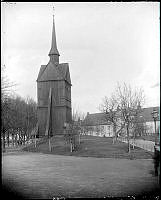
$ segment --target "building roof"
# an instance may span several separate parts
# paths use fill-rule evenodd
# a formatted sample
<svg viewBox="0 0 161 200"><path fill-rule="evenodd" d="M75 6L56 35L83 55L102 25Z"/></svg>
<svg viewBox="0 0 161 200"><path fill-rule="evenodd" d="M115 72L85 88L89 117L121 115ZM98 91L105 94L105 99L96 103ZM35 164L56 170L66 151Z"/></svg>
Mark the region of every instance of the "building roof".
<svg viewBox="0 0 161 200"><path fill-rule="evenodd" d="M40 74L37 80L37 81L41 81L54 80L60 80L61 78L61 76L55 65L56 64L53 64L50 60L49 63L44 67L43 65L40 69L40 72L42 72L38 74Z"/></svg>
<svg viewBox="0 0 161 200"><path fill-rule="evenodd" d="M41 65L41 68L40 68L38 76L37 81L39 80L46 67L46 65Z"/></svg>
<svg viewBox="0 0 161 200"><path fill-rule="evenodd" d="M92 114L87 114L83 123L84 123L84 125L92 126L97 125L110 124L106 118L105 114L103 113L94 113ZM140 113L139 114L139 118L143 119L142 120L142 122L149 122L154 121L154 120L151 113L154 111L152 110L157 110L159 114L159 107L149 107L147 108L142 108L142 112ZM161 120L159 118L159 116L157 120Z"/></svg>
<svg viewBox="0 0 161 200"><path fill-rule="evenodd" d="M160 109L159 107L150 107L146 108L142 108L142 112L140 114L139 112L139 117L142 117L142 120L145 122L150 122L155 120L153 118L152 115L153 110L156 110L158 112L158 116L157 121L161 120L160 119L159 117Z"/></svg>
<svg viewBox="0 0 161 200"><path fill-rule="evenodd" d="M92 114L87 114L87 115L84 121L84 125L90 125L88 126L97 125L109 124L109 121L108 123L105 117L105 114L103 113L94 113Z"/></svg>
<svg viewBox="0 0 161 200"><path fill-rule="evenodd" d="M68 63L62 63L58 65L58 69L61 74L62 78L67 81L67 82L71 84L70 74L69 71L69 67Z"/></svg>
<svg viewBox="0 0 161 200"><path fill-rule="evenodd" d="M39 82L43 81L56 80L66 80L70 85L71 83L70 75L69 71L69 67L68 63L62 63L57 65L59 66L57 66L51 62L49 61L50 62L46 65L41 65L41 66L38 76L37 81Z"/></svg>
<svg viewBox="0 0 161 200"><path fill-rule="evenodd" d="M50 48L49 56L52 55L60 55L57 48L56 37L55 31L55 27L54 16L53 17L53 24L52 37L51 50Z"/></svg>

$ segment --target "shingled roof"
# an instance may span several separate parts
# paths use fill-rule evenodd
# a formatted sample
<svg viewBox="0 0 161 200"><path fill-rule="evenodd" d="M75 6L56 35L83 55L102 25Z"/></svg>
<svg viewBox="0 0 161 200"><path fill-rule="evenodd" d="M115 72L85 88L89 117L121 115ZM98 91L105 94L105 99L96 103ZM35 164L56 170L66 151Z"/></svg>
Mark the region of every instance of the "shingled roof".
<svg viewBox="0 0 161 200"><path fill-rule="evenodd" d="M37 80L38 82L40 78L46 67L46 65L41 65L41 68L40 68Z"/></svg>
<svg viewBox="0 0 161 200"><path fill-rule="evenodd" d="M155 120L153 118L152 115L153 110L156 110L159 114L160 112L160 108L158 107L149 107L147 108L142 108L142 112L140 114L139 112L139 117L142 117L145 122L150 122ZM160 118L158 114L158 119L157 120L161 119Z"/></svg>
<svg viewBox="0 0 161 200"><path fill-rule="evenodd" d="M42 81L55 80L66 80L70 85L71 83L71 81L69 71L69 67L68 63L62 63L57 65L59 66L55 66L52 62L50 62L46 65L42 65L39 72L37 80L38 82Z"/></svg>
<svg viewBox="0 0 161 200"><path fill-rule="evenodd" d="M103 113L94 113L92 114L87 114L86 119L85 117L84 124L87 125L91 126L94 125L98 125L109 124L109 121L108 123L105 117L105 114Z"/></svg>
<svg viewBox="0 0 161 200"><path fill-rule="evenodd" d="M62 63L60 64L59 64L57 69L58 69L61 74L62 78L67 81L67 82L71 84L70 74L69 71L69 67L68 63Z"/></svg>
<svg viewBox="0 0 161 200"><path fill-rule="evenodd" d="M105 117L105 114L103 113L95 113L91 114L87 114L87 115L83 123L85 124L83 125L93 126L98 125L109 124L111 123L107 121ZM142 112L140 113L139 114L139 118L142 117L142 120L145 122L149 122L154 121L154 120L151 113L154 111L152 110L157 110L159 114L159 107L149 107L147 108L142 108ZM159 118L159 116L157 120L161 120Z"/></svg>

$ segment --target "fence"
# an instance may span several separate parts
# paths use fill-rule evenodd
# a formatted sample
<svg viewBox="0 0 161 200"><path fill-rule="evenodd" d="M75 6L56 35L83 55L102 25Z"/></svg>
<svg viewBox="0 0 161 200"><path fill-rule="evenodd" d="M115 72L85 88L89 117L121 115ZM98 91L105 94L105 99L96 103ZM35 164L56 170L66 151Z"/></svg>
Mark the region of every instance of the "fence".
<svg viewBox="0 0 161 200"><path fill-rule="evenodd" d="M66 142L66 145L70 145L71 152L76 150L80 144L80 134L78 130L73 130L75 129L71 130L73 129L67 129L69 130L65 130L64 133L64 138Z"/></svg>
<svg viewBox="0 0 161 200"><path fill-rule="evenodd" d="M130 144L133 146L135 146L151 152L155 152L154 151L155 142L150 141L141 139L130 139ZM123 137L119 137L118 139L119 141L127 143L127 138Z"/></svg>

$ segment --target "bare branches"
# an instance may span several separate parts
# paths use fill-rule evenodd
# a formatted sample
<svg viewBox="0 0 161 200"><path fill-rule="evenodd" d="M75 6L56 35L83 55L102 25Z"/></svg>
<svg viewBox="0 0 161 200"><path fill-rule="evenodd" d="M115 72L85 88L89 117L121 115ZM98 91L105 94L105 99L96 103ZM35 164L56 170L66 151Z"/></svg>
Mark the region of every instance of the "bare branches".
<svg viewBox="0 0 161 200"><path fill-rule="evenodd" d="M115 138L116 136L117 138L117 132L123 128L124 126L124 130L126 127L126 133L129 141L129 131L136 126L138 114L141 112L141 106L144 104L145 98L143 90L140 88L133 89L129 84L128 86L125 82L122 86L118 83L114 94L112 94L110 98L105 97L102 104L100 106L100 110L105 113L105 117L107 121L111 122L112 126L113 124Z"/></svg>
<svg viewBox="0 0 161 200"><path fill-rule="evenodd" d="M118 84L116 91L116 95L118 100L118 104L120 105L120 108L122 119L124 122L126 126L126 130L128 142L128 146L129 146L128 150L130 153L130 145L129 141L130 135L130 129L134 128L137 122L138 113L141 111L141 105L143 105L145 98L144 94L142 89L133 89L131 86L124 83L123 87ZM131 133L133 133L133 130L131 130Z"/></svg>
<svg viewBox="0 0 161 200"><path fill-rule="evenodd" d="M105 114L105 118L107 122L110 122L113 126L113 130L114 134L113 143L117 140L117 128L120 127L118 121L119 123L118 116L118 112L119 114L118 110L119 106L118 108L118 103L116 98L114 94L109 98L107 97L104 98L103 102L100 106L100 110Z"/></svg>
<svg viewBox="0 0 161 200"><path fill-rule="evenodd" d="M72 121L84 120L85 116L86 115L82 112L75 108L73 108L72 111Z"/></svg>
<svg viewBox="0 0 161 200"><path fill-rule="evenodd" d="M1 65L1 73L2 71L1 76L1 96L2 94L1 99L1 101L5 101L3 100L10 96L10 94L14 86L15 86L17 85L11 82L10 81L6 75L5 73L6 67L5 65Z"/></svg>
<svg viewBox="0 0 161 200"><path fill-rule="evenodd" d="M12 136L16 135L17 138L17 132L18 130L19 137L25 138L26 133L27 135L27 131L31 131L36 125L37 121L37 111L36 113L37 106L33 99L32 100L29 96L27 99L24 99L19 96L13 96L11 92L12 92L13 86L15 86L15 84L11 83L5 74L5 69L6 69L5 65L0 66L2 70L1 79L1 95L2 93L1 100L1 107L2 115L1 113L2 125L3 143L3 147L5 150L5 138L7 133L8 143L9 145L9 135L11 131Z"/></svg>
<svg viewBox="0 0 161 200"><path fill-rule="evenodd" d="M3 145L5 149L5 136L10 133L13 136L17 138L17 134L19 134L19 138L24 138L24 142L25 142L25 138L29 138L29 134L36 125L37 121L37 115L36 108L37 106L35 102L31 99L30 102L26 103L25 99L22 98L18 96L15 97L11 96L7 98L2 103L2 120L3 140Z"/></svg>

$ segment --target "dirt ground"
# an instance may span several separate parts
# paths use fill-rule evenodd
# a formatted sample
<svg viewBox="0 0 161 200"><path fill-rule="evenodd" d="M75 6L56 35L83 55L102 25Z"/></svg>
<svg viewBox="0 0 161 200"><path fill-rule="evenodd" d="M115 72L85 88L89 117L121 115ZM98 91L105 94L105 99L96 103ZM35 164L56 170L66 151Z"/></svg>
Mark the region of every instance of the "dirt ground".
<svg viewBox="0 0 161 200"><path fill-rule="evenodd" d="M153 165L152 159L139 159L135 160L106 158L82 157L55 155L38 153L26 152L11 152L3 155L2 158L2 182L5 187L11 191L23 195L24 198L41 198L50 199L54 197L63 197L67 198L78 197L101 197L114 196L121 197L131 195L135 196L140 195L146 195L153 192L157 194L159 187L157 180L157 178L152 175Z"/></svg>

